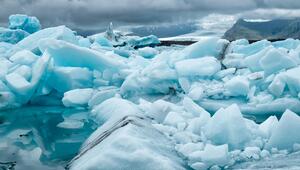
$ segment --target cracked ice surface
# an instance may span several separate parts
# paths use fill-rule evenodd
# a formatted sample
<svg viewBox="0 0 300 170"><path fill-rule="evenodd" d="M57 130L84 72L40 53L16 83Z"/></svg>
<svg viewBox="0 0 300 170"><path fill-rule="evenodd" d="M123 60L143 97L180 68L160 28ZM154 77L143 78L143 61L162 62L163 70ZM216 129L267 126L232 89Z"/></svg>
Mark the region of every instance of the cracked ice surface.
<svg viewBox="0 0 300 170"><path fill-rule="evenodd" d="M89 110L88 112L62 114L53 120L41 118L41 122L55 121L48 125L55 126L62 134L80 131L79 136L66 138L62 135L50 145L48 141L51 136L45 135L45 131L34 126L33 130L25 131L17 126L21 121L0 120L1 134L8 140L1 140L0 149L5 151L21 141L23 148L21 155L30 152L35 156L31 158L37 161L45 158L63 160L51 154L63 155L70 154L63 162L70 169L198 169L264 168L281 167L296 168L300 166L298 162L300 146L300 136L297 130L300 128L300 88L300 41L291 39L272 43L266 40L259 41L251 44L246 40L239 40L232 42L216 38L207 38L189 46L154 47L160 42L155 36L141 37L127 35L113 30L111 25L106 32L87 37L78 36L69 28L62 26L41 29L37 19L20 15L16 15L10 18L10 28L0 29L0 64L0 106L1 114L13 119L14 115L8 115L17 108L21 109L34 105L48 107L62 106L66 109ZM91 118L99 127L90 135L93 126L88 123ZM287 163L275 161L280 158L287 159ZM69 154L62 147L71 148ZM17 137L21 134L26 134L27 138ZM49 128L49 135L56 129ZM269 160L274 163L264 164ZM24 36L22 31L26 31L26 36Z"/></svg>

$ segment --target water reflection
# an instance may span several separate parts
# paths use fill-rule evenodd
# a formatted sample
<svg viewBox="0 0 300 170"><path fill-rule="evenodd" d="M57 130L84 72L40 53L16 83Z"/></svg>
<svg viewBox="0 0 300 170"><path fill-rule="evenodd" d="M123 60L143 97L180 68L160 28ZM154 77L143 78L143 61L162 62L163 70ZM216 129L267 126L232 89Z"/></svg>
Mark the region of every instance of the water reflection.
<svg viewBox="0 0 300 170"><path fill-rule="evenodd" d="M88 118L89 112L84 110L67 109L62 107L25 107L19 109L3 111L0 112L0 169L12 168L19 169L63 169L64 164L75 156L84 140L93 132L98 125Z"/></svg>

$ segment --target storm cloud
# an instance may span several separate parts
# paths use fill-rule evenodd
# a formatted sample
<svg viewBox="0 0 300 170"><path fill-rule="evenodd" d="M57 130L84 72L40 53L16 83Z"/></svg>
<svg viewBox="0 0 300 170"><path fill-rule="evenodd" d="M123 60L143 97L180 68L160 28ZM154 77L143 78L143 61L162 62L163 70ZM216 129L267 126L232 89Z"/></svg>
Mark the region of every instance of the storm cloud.
<svg viewBox="0 0 300 170"><path fill-rule="evenodd" d="M231 14L243 17L279 17L296 17L300 16L300 1L298 0L0 0L0 23L2 26L6 24L8 16L15 13L19 13L37 16L41 21L43 26L63 25L61 24L67 25L73 28L82 29L98 29L112 21L118 23L121 25L128 25L132 24L141 25L178 22L196 19L198 19L211 13L218 13Z"/></svg>

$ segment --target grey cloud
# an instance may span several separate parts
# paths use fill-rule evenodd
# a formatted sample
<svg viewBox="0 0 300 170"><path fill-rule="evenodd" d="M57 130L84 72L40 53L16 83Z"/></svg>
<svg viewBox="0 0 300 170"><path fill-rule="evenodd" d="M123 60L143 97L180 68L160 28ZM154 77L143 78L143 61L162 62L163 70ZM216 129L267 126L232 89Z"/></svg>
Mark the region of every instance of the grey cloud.
<svg viewBox="0 0 300 170"><path fill-rule="evenodd" d="M7 18L10 14L17 13L23 13L36 16L39 18L44 26L59 25L64 24L73 28L88 29L97 29L102 27L111 21L117 22L121 25L136 24L162 23L171 22L177 22L196 19L201 17L210 13L230 13L235 14L240 13L244 13L249 16L251 12L259 9L264 10L270 8L286 9L287 10L300 8L300 0L0 0L0 22L2 25L7 22ZM255 11L258 14L264 13Z"/></svg>
<svg viewBox="0 0 300 170"><path fill-rule="evenodd" d="M270 19L287 18L296 18L300 17L300 9L282 9L278 8L266 9L259 8L261 9L257 9L240 13L239 13L235 15L239 18L255 19L259 18L260 19Z"/></svg>
<svg viewBox="0 0 300 170"><path fill-rule="evenodd" d="M298 0L264 0L264 4L268 7L277 8L294 9L300 8L300 1Z"/></svg>

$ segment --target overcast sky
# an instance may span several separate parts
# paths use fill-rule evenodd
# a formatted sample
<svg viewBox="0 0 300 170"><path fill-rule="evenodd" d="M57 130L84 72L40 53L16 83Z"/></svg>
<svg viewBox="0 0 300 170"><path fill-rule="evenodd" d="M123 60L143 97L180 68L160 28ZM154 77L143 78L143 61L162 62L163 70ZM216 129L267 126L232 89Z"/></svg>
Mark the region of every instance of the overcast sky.
<svg viewBox="0 0 300 170"><path fill-rule="evenodd" d="M7 23L7 19L10 14L19 13L37 16L40 20L43 26L66 25L72 28L89 30L100 29L112 21L118 25L141 25L173 23L178 23L186 21L198 20L201 18L213 13L228 14L240 17L264 19L290 17L300 17L300 0L0 0L0 25L5 26Z"/></svg>

